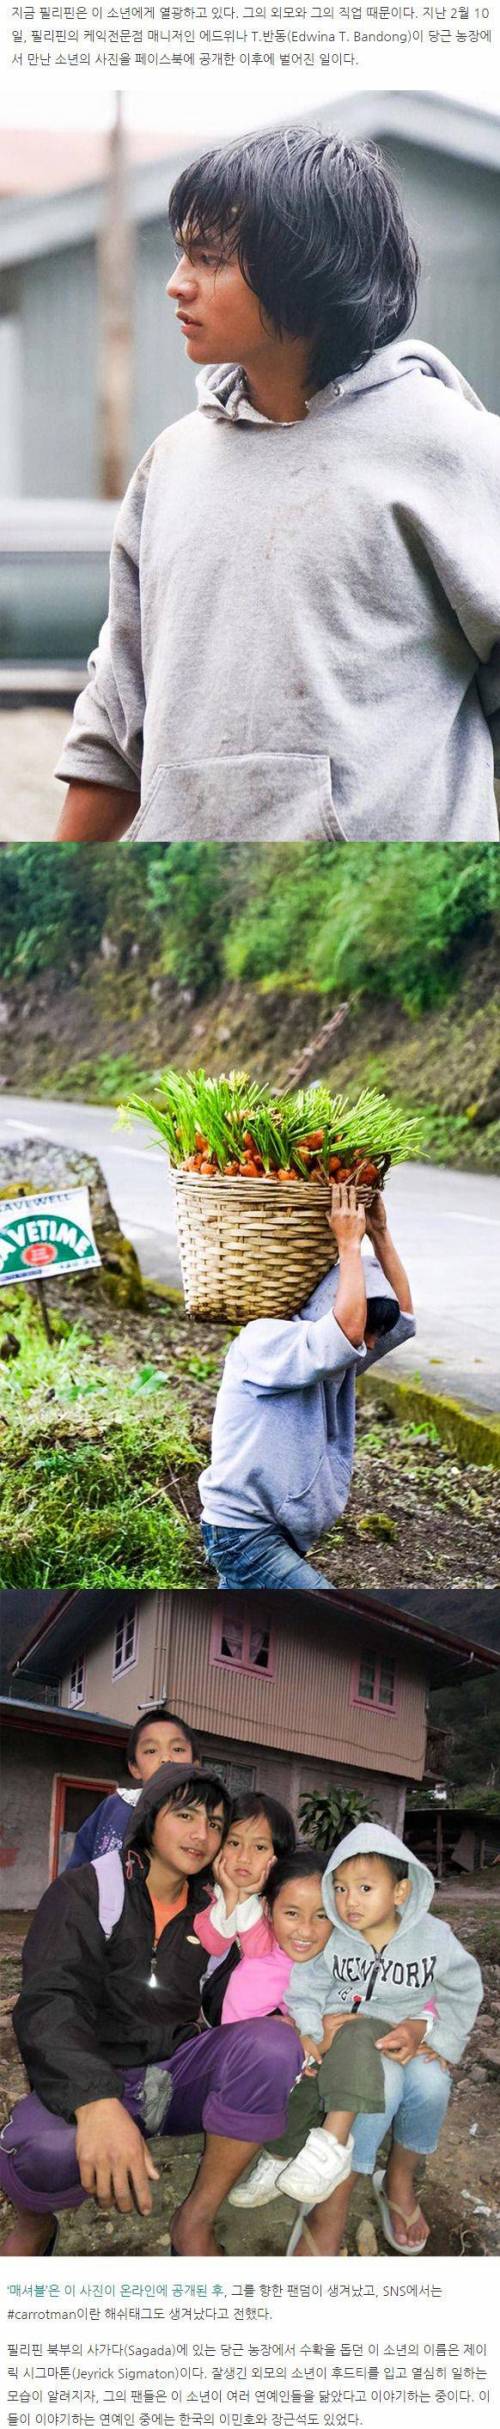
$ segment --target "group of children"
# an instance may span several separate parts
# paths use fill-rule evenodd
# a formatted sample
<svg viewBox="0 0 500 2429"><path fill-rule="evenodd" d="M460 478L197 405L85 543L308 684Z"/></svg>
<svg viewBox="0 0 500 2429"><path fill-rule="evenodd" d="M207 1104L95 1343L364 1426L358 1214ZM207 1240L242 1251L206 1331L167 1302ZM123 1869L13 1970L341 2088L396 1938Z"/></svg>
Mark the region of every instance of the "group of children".
<svg viewBox="0 0 500 2429"><path fill-rule="evenodd" d="M205 2020L230 2025L272 2015L293 2022L302 2044L303 2064L289 2101L287 2129L228 2196L235 2207L258 2206L285 2192L307 2210L326 2201L357 2172L373 2175L386 2237L396 2250L412 2249L423 2250L429 2232L420 2209L388 2201L387 2188L374 2163L387 2125L397 2116L399 2149L414 2164L398 2171L411 2194L417 2157L435 2148L450 2092L450 2068L460 2057L481 1998L480 1969L447 1926L429 1913L435 1885L430 1871L390 1831L370 1822L351 1831L327 1860L321 1851L296 1843L294 1822L284 1806L257 1790L234 1799L220 1854L215 1858L213 1894L194 1919L194 1930L210 1960L201 1996ZM72 1869L120 1845L143 1787L162 1763L197 1765L197 1747L190 1728L162 1706L140 1717L129 1738L128 1763L134 1786L104 1800L77 1835L70 1861ZM405 2144L406 2123L400 2113L403 2083L413 2141Z"/></svg>

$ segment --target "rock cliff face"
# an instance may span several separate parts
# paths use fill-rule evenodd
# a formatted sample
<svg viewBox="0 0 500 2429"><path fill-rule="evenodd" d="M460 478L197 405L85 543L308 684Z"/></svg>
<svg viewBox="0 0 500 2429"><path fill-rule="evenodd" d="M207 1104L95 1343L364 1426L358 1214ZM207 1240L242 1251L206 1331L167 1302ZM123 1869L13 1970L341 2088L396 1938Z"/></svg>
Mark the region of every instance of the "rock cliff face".
<svg viewBox="0 0 500 2429"><path fill-rule="evenodd" d="M140 1309L145 1305L140 1267L134 1248L122 1234L101 1167L97 1159L63 1144L27 1135L13 1145L3 1146L0 1152L0 1196L15 1196L26 1189L29 1193L81 1185L88 1187L95 1238L102 1264L92 1277L85 1276L85 1288L99 1290L116 1305ZM50 1299L50 1282L45 1286ZM73 1286L78 1289L78 1276Z"/></svg>

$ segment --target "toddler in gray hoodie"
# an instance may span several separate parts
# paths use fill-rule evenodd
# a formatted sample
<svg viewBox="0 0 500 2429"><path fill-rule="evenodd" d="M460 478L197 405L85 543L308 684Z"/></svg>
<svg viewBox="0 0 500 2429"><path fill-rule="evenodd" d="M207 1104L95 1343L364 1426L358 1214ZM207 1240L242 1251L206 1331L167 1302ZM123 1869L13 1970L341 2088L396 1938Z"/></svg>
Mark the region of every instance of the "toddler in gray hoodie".
<svg viewBox="0 0 500 2429"><path fill-rule="evenodd" d="M356 2116L362 2110L366 2152L366 2116L373 2112L372 2159L386 2129L385 2067L406 2069L424 2053L447 2070L460 2059L480 2003L482 1988L479 1966L448 1926L429 1912L435 1886L431 1871L391 1832L372 1822L359 1825L337 1846L322 1878L322 1901L332 1921L332 1932L321 1954L293 1971L286 1997L287 2008L309 2051L317 2050L316 2078L290 2095L288 2131L261 2158L246 2185L234 2188L232 2203L261 2203L279 2190L307 2204L327 2199L332 2185L332 2131L347 2149L352 2172L372 2173L372 2166L356 2152ZM386 2236L396 2250L406 2248L394 2231L393 2210L407 2223L415 2217L389 2200L382 2176L374 2178ZM419 2134L415 2155L434 2149L442 2119L435 2120L435 2081L429 2084L429 2130ZM342 2068L335 2071L336 2117L332 2118L330 2053L339 2033ZM418 2103L425 2108L425 2085L420 2064ZM426 2235L411 2250L425 2248ZM445 2111L448 2086L442 2086Z"/></svg>

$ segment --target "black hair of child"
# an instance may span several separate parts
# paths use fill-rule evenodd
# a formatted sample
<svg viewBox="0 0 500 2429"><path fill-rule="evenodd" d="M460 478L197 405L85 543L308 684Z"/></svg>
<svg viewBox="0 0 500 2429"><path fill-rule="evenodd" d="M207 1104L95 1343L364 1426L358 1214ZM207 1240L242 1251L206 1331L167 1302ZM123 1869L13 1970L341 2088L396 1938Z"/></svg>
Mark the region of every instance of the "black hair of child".
<svg viewBox="0 0 500 2429"><path fill-rule="evenodd" d="M271 1911L281 1890L291 1881L311 1879L315 1877L322 1879L329 1859L322 1850L298 1845L295 1849L275 1863L268 1876L263 1895Z"/></svg>
<svg viewBox="0 0 500 2429"><path fill-rule="evenodd" d="M371 141L355 144L313 128L293 127L257 133L206 153L182 172L170 192L169 219L173 235L189 252L195 243L220 253L221 262L236 258L243 276L276 333L310 340L309 374L315 390L362 366L374 352L405 332L415 315L419 270L418 256L405 219L398 190L387 164Z"/></svg>
<svg viewBox="0 0 500 2429"><path fill-rule="evenodd" d="M398 1320L400 1313L399 1303L396 1299L377 1295L368 1297L367 1306L367 1321L368 1329L379 1337L385 1336L392 1331Z"/></svg>
<svg viewBox="0 0 500 2429"><path fill-rule="evenodd" d="M137 1745L144 1732L156 1722L166 1723L178 1728L182 1732L187 1744L191 1749L191 1757L194 1764L198 1758L197 1742L190 1727L186 1722L164 1705L156 1705L140 1715L130 1732L126 1749L126 1758L128 1766L137 1760Z"/></svg>
<svg viewBox="0 0 500 2429"><path fill-rule="evenodd" d="M268 1822L271 1832L276 1858L286 1857L293 1849L296 1843L295 1825L288 1809L277 1800L257 1789L240 1794L231 1800L229 1828L243 1821L257 1819L262 1813Z"/></svg>
<svg viewBox="0 0 500 2429"><path fill-rule="evenodd" d="M381 1848L375 1847L354 1851L350 1857L346 1857L345 1861L350 1862L364 1857L368 1861L376 1860L382 1861L390 1872L396 1884L409 1878L409 1865L402 1859L396 1858ZM340 1851L340 1843L338 1843L334 1852L338 1855Z"/></svg>
<svg viewBox="0 0 500 2429"><path fill-rule="evenodd" d="M133 1845L139 1852L148 1853L153 1846L155 1829L159 1813L165 1810L184 1810L193 1806L203 1806L210 1820L222 1805L223 1823L222 1844L226 1835L231 1811L230 1799L223 1784L213 1773L208 1774L200 1770L193 1778L191 1766L187 1767L185 1773L180 1765L178 1782L164 1797L160 1794L157 1804L153 1801L139 1828L133 1831ZM155 1782L154 1776L148 1784L150 1790L154 1790Z"/></svg>

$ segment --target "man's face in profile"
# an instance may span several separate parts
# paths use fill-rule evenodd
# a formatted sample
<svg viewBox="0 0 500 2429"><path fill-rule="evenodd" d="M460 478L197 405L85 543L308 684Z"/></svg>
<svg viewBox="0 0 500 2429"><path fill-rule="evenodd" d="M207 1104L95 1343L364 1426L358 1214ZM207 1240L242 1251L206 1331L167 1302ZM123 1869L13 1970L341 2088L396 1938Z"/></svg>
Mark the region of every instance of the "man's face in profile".
<svg viewBox="0 0 500 2429"><path fill-rule="evenodd" d="M187 356L198 364L225 362L246 364L265 343L267 348L273 333L270 324L266 324L258 298L246 282L235 255L225 256L222 238L199 241L192 233L165 291L176 306L176 315L184 337Z"/></svg>

